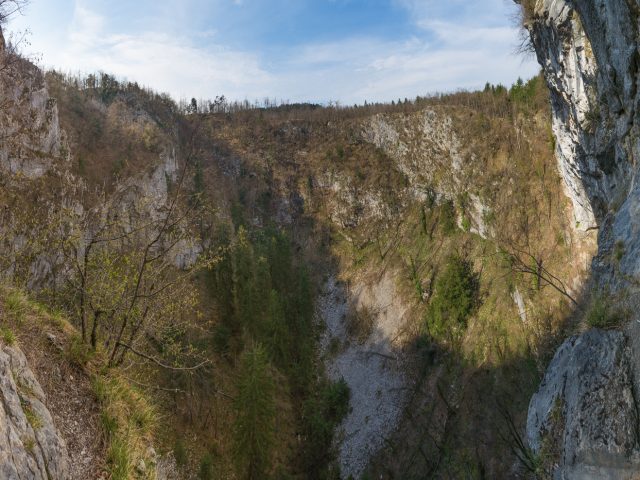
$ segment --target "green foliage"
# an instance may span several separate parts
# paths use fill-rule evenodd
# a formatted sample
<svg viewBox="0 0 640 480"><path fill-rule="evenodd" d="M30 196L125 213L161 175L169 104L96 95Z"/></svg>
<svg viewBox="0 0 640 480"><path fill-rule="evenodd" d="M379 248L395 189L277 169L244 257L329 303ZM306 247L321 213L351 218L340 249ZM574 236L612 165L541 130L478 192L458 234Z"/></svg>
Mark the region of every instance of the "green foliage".
<svg viewBox="0 0 640 480"><path fill-rule="evenodd" d="M263 345L271 362L280 370L292 379L293 388L298 391L302 390L311 376L314 344L313 339L313 305L311 284L306 271L294 265L288 237L281 231L269 228L255 233L252 237L242 225L233 240L226 245L221 259L210 273L210 289L217 301L222 321L213 332L212 345L217 351L229 353L243 341L253 340Z"/></svg>
<svg viewBox="0 0 640 480"><path fill-rule="evenodd" d="M98 375L93 378L93 388L101 407L101 420L107 444L107 467L112 479L122 480L136 478L135 467L141 459L147 464L151 464L151 460L148 456L148 439L155 428L156 422L156 412L152 405L148 403L147 399L120 377L114 374Z"/></svg>
<svg viewBox="0 0 640 480"><path fill-rule="evenodd" d="M17 290L12 290L6 295L4 303L5 308L8 314L14 319L18 321L22 321L25 317L27 309L27 300L24 294Z"/></svg>
<svg viewBox="0 0 640 480"><path fill-rule="evenodd" d="M440 224L442 231L444 235L449 236L455 233L457 229L456 216L457 218L456 210L453 201L447 201L439 207L440 211Z"/></svg>
<svg viewBox="0 0 640 480"><path fill-rule="evenodd" d="M43 424L42 419L38 416L29 403L25 401L21 401L23 410L26 418L29 423L34 430L37 430L41 428Z"/></svg>
<svg viewBox="0 0 640 480"><path fill-rule="evenodd" d="M606 296L602 295L593 299L585 316L586 324L593 328L611 329L620 325L624 321L624 316L618 309L614 307L611 300Z"/></svg>
<svg viewBox="0 0 640 480"><path fill-rule="evenodd" d="M198 476L199 480L214 480L214 463L211 454L206 453L201 460L198 472Z"/></svg>
<svg viewBox="0 0 640 480"><path fill-rule="evenodd" d="M614 255L615 261L619 263L622 259L626 251L624 241L620 240L616 242L614 249Z"/></svg>
<svg viewBox="0 0 640 480"><path fill-rule="evenodd" d="M82 338L78 335L74 335L71 339L70 343L66 351L67 358L72 362L80 366L86 365L91 359L95 353L91 346L82 341Z"/></svg>
<svg viewBox="0 0 640 480"><path fill-rule="evenodd" d="M241 363L238 385L238 392L235 402L236 416L234 428L234 457L236 461L236 465L241 477L250 480L264 479L271 467L271 457L274 439L275 419L275 385L266 352L261 346L256 345L243 353Z"/></svg>
<svg viewBox="0 0 640 480"><path fill-rule="evenodd" d="M0 335L2 339L5 344L11 346L15 344L16 342L16 336L14 332L10 329L8 328L4 328L0 329Z"/></svg>
<svg viewBox="0 0 640 480"><path fill-rule="evenodd" d="M299 459L289 474L297 473L303 478L322 478L334 456L332 442L334 429L348 409L349 392L346 383L325 384L317 367L314 319L313 286L306 269L295 263L288 234L278 229L269 227L254 232L240 226L234 234L229 232L218 234L221 258L209 273L209 286L220 313L220 321L212 333L212 349L225 352L231 359L242 351L242 345L261 345L257 352L246 347L240 361L242 373L238 382L238 390L242 392L235 405L238 418L236 436L236 452L245 452L238 460L240 470L257 472L260 468L250 466L249 456L256 456L263 472L267 471L267 452L250 454L251 447L237 447L248 442L251 427L268 437L263 441L270 441L272 388L270 372L279 373L286 383L286 391L294 408L300 430L305 432ZM247 400L251 395L260 396L260 402L268 401L266 405ZM257 421L257 410L267 410Z"/></svg>
<svg viewBox="0 0 640 480"><path fill-rule="evenodd" d="M321 400L325 410L325 417L333 422L338 423L349 413L350 389L343 377L342 379L337 382L331 384L321 392Z"/></svg>
<svg viewBox="0 0 640 480"><path fill-rule="evenodd" d="M536 76L525 82L520 77L509 91L509 99L517 106L526 110L532 109L536 108L537 103L536 98L545 87L541 76Z"/></svg>
<svg viewBox="0 0 640 480"><path fill-rule="evenodd" d="M307 398L304 407L304 425L305 438L304 461L313 478L327 478L329 473L328 465L333 455L332 446L334 430L347 414L349 410L350 391L346 382L342 379L334 383L326 383L319 385L317 393Z"/></svg>
<svg viewBox="0 0 640 480"><path fill-rule="evenodd" d="M223 355L229 353L231 343L232 331L228 325L222 323L214 326L213 337L213 346L215 351Z"/></svg>
<svg viewBox="0 0 640 480"><path fill-rule="evenodd" d="M436 281L435 293L427 309L427 325L431 334L435 336L441 336L445 334L454 334L466 328L467 320L477 306L478 298L478 279L469 262L456 255L449 258L445 269Z"/></svg>
<svg viewBox="0 0 640 480"><path fill-rule="evenodd" d="M111 478L114 480L128 480L133 469L132 463L130 459L128 446L122 437L115 437L110 443L107 454L107 462L110 467Z"/></svg>
<svg viewBox="0 0 640 480"><path fill-rule="evenodd" d="M188 461L188 453L185 445L181 438L177 438L174 444L173 452L176 463L179 467L183 467L187 465Z"/></svg>

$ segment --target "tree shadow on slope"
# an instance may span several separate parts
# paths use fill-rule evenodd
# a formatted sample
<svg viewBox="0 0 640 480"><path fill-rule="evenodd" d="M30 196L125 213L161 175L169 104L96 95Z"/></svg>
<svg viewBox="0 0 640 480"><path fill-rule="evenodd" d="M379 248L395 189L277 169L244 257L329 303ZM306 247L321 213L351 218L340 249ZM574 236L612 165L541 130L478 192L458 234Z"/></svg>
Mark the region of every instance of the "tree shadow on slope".
<svg viewBox="0 0 640 480"><path fill-rule="evenodd" d="M560 325L520 352L511 353L506 345L496 341L495 348L501 358L479 364L472 362L459 348L423 337L418 338L404 353L413 362L411 375L415 378L403 416L394 433L385 442L385 448L381 450L362 478L391 479L450 479L537 478L533 471L535 459L526 442L525 426L530 398L537 389L547 366L557 347L570 333L575 332L589 305L589 294L584 292L579 296L578 305L566 310Z"/></svg>

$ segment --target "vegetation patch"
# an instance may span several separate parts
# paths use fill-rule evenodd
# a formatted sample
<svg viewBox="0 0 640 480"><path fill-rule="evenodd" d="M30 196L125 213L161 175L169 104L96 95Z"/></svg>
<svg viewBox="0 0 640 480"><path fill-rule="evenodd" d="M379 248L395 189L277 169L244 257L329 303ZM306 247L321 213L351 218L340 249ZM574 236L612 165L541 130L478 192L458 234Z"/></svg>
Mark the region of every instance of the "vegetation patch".
<svg viewBox="0 0 640 480"><path fill-rule="evenodd" d="M585 315L585 320L588 326L592 328L609 329L614 329L620 326L624 321L626 317L625 313L620 308L616 306L613 300L609 295L603 294L592 299L592 300Z"/></svg>
<svg viewBox="0 0 640 480"><path fill-rule="evenodd" d="M101 405L103 428L108 445L107 458L108 468L112 479L117 480L140 479L150 479L155 478L155 473L151 467L145 472L136 467L143 461L145 465L150 466L155 463L155 458L149 458L149 449L158 420L156 410L141 393L133 388L113 370L102 375L94 375L93 384L95 393Z"/></svg>
<svg viewBox="0 0 640 480"><path fill-rule="evenodd" d="M346 320L348 336L360 343L364 343L370 337L374 330L376 314L369 308L365 306L358 308L356 306L352 306L349 310Z"/></svg>
<svg viewBox="0 0 640 480"><path fill-rule="evenodd" d="M435 292L426 312L427 327L429 332L436 337L446 337L455 338L466 329L468 319L476 308L478 303L479 281L469 262L457 255L452 255L448 260L444 270L436 281Z"/></svg>

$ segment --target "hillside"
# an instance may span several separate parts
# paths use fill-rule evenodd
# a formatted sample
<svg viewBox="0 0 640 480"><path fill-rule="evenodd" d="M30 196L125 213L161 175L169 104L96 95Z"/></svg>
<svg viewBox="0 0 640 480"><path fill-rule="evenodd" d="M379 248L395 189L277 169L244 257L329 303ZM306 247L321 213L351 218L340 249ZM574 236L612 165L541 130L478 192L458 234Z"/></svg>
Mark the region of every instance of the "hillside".
<svg viewBox="0 0 640 480"><path fill-rule="evenodd" d="M551 33L561 26L598 30L598 18L610 26L624 18L540 1L524 5L526 23L544 69L540 76L507 87L489 84L482 90L356 107L293 105L241 108L221 102L180 106L168 97L104 73L80 77L41 71L14 52L3 48L0 73L1 191L2 350L8 362L23 362L25 373L7 375L21 409L4 409L7 415L29 421L13 422L21 459L0 459L0 468L26 471L34 461L42 478L230 478L543 478L557 468L584 468L569 452L590 451L589 439L614 434L591 424L575 446L567 427L590 415L615 419L614 402L583 407L579 399L615 391L625 415L610 428L624 437L625 462L632 462L634 409L635 357L623 334L608 330L624 323L632 306L635 265L632 189L627 180L634 156L633 127L621 128L634 114L615 109L615 97L634 94L626 80L618 90L594 73L611 49L577 35L559 47ZM575 56L587 97L564 77ZM29 420L32 397L44 422ZM595 115L592 94L610 106ZM586 365L602 374L567 375L584 371ZM21 377L35 385L21 391ZM85 457L93 474L77 462ZM61 398L76 401L73 411Z"/></svg>

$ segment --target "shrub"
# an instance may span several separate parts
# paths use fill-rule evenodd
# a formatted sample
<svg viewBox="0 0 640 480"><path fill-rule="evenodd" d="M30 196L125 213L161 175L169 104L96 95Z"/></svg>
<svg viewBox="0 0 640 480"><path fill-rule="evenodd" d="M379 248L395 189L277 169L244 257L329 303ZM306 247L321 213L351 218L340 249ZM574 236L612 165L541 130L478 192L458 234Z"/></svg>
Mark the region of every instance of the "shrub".
<svg viewBox="0 0 640 480"><path fill-rule="evenodd" d="M8 328L5 328L0 330L0 334L4 343L10 346L15 344L16 340L16 337L14 332Z"/></svg>
<svg viewBox="0 0 640 480"><path fill-rule="evenodd" d="M25 401L21 401L23 410L26 418L28 422L35 431L41 428L43 424L42 419L34 411L30 404Z"/></svg>
<svg viewBox="0 0 640 480"><path fill-rule="evenodd" d="M329 419L337 424L349 413L349 405L351 393L349 387L343 377L337 382L330 384L322 393L322 403L325 410L325 416Z"/></svg>
<svg viewBox="0 0 640 480"><path fill-rule="evenodd" d="M599 296L593 299L585 316L586 322L591 328L610 329L615 328L621 324L624 318L620 310L613 306L611 300L604 296Z"/></svg>
<svg viewBox="0 0 640 480"><path fill-rule="evenodd" d="M455 232L457 228L456 219L456 210L454 205L452 201L447 201L440 206L440 224L443 233L447 236L451 235Z"/></svg>
<svg viewBox="0 0 640 480"><path fill-rule="evenodd" d="M620 262L626 252L625 245L624 241L620 240L616 242L614 249L614 255L616 262Z"/></svg>
<svg viewBox="0 0 640 480"><path fill-rule="evenodd" d="M374 328L374 321L375 315L370 309L365 307L358 309L354 306L349 312L347 316L347 332L350 338L354 339L360 343L364 343L370 336Z"/></svg>
<svg viewBox="0 0 640 480"><path fill-rule="evenodd" d="M345 380L341 380L334 383L326 383L318 385L318 395L307 398L304 407L304 429L306 438L304 456L304 461L308 471L317 474L316 478L327 478L321 474L321 470L326 469L333 454L332 447L333 437L335 428L349 412L350 392L349 387Z"/></svg>
<svg viewBox="0 0 640 480"><path fill-rule="evenodd" d="M90 360L93 356L94 353L90 346L82 341L81 337L77 335L72 337L71 341L67 350L67 356L70 361L80 366L85 366Z"/></svg>
<svg viewBox="0 0 640 480"><path fill-rule="evenodd" d="M456 255L449 258L445 269L436 282L434 295L427 310L427 325L431 334L437 336L448 332L453 333L466 327L467 320L476 307L478 294L478 280L469 262Z"/></svg>
<svg viewBox="0 0 640 480"><path fill-rule="evenodd" d="M176 463L179 467L184 467L188 462L188 453L183 441L180 439L176 439L173 450L174 456Z"/></svg>
<svg viewBox="0 0 640 480"><path fill-rule="evenodd" d="M201 460L198 475L199 480L213 480L214 476L214 468L213 459L211 455L208 453L203 456Z"/></svg>
<svg viewBox="0 0 640 480"><path fill-rule="evenodd" d="M213 333L213 346L216 352L223 354L228 353L230 345L231 338L233 333L227 325L220 323L215 326Z"/></svg>
<svg viewBox="0 0 640 480"><path fill-rule="evenodd" d="M4 306L11 317L18 321L22 321L26 313L27 301L25 297L21 292L17 291L11 291L5 298Z"/></svg>

